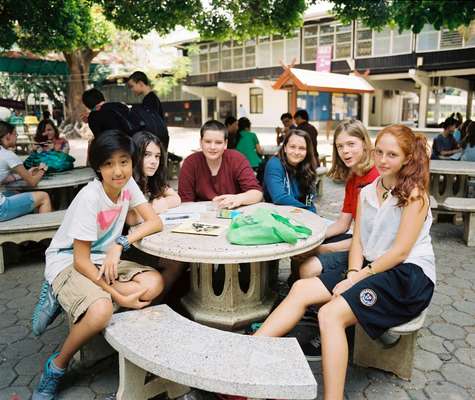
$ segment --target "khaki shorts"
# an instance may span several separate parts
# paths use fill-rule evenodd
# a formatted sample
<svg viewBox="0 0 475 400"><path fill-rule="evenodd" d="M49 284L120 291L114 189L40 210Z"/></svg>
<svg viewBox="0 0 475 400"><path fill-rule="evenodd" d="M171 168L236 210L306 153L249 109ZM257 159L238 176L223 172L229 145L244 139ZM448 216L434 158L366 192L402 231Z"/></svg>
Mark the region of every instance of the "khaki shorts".
<svg viewBox="0 0 475 400"><path fill-rule="evenodd" d="M84 314L91 305L96 301L100 299L107 299L111 300L111 295L75 269L73 265L70 265L59 274L54 280L52 284L53 291L62 307L67 314L70 322L76 323L79 317ZM118 282L127 282L132 280L134 276L140 273L150 271L155 271L153 268L129 261L120 260L118 266Z"/></svg>

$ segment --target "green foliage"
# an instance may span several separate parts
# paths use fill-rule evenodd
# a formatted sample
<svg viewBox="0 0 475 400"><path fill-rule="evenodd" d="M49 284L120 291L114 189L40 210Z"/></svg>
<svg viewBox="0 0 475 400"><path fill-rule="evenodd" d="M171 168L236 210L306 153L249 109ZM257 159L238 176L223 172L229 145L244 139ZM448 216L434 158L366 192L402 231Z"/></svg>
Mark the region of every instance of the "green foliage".
<svg viewBox="0 0 475 400"><path fill-rule="evenodd" d="M405 0L332 0L334 5L333 11L338 18L345 22L358 19L362 21L366 26L376 29L381 29L388 24L398 26L400 31L405 30L411 30L415 33L419 33L425 24L431 24L438 30L445 28L450 30L454 30L462 26L469 26L471 21L475 18L475 1L469 0L419 0L415 1Z"/></svg>
<svg viewBox="0 0 475 400"><path fill-rule="evenodd" d="M161 34L166 34L172 31L178 25L197 30L203 39L220 39L235 38L242 39L272 33L288 34L301 25L303 20L302 15L306 8L306 0L210 0L204 8L200 0L171 0L167 1L145 0L132 2L127 0L97 0L104 10L105 16L113 22L118 28L129 30L137 36L141 36L154 29Z"/></svg>
<svg viewBox="0 0 475 400"><path fill-rule="evenodd" d="M19 1L7 0L1 4L0 31L2 33L0 47L7 49L15 42L23 49L27 49L40 54L52 51L56 51L69 53L79 49L89 48L93 50L98 50L104 47L109 41L111 23L107 22L97 6L91 6L91 2L87 0L23 0Z"/></svg>

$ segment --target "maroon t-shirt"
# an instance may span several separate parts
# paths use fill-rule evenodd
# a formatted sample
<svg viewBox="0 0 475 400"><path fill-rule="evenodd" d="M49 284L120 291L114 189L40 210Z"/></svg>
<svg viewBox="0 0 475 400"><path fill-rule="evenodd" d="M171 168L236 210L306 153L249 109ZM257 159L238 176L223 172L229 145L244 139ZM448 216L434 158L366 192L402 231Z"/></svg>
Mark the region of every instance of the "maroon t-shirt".
<svg viewBox="0 0 475 400"><path fill-rule="evenodd" d="M214 197L225 194L237 194L245 192L252 189L262 190L247 159L238 151L226 149L223 154L222 162L219 170L216 176L212 176L204 155L201 151L191 155L184 160L179 177L178 192L182 202L205 201L212 200Z"/></svg>

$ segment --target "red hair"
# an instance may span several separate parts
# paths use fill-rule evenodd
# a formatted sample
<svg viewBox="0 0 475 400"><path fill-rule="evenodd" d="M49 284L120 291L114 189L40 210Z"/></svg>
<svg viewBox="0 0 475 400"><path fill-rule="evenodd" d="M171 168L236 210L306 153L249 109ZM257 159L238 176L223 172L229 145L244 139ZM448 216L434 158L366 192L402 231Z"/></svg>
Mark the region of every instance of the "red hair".
<svg viewBox="0 0 475 400"><path fill-rule="evenodd" d="M409 127L399 124L395 124L386 127L378 133L375 143L376 146L382 135L389 134L395 138L405 157L406 162L398 173L395 185L391 193L398 198L397 207L404 207L411 201L422 199L425 203L425 194L428 194L429 188L429 149L426 137L422 134L415 134ZM415 188L419 190L417 196L411 198L411 193Z"/></svg>

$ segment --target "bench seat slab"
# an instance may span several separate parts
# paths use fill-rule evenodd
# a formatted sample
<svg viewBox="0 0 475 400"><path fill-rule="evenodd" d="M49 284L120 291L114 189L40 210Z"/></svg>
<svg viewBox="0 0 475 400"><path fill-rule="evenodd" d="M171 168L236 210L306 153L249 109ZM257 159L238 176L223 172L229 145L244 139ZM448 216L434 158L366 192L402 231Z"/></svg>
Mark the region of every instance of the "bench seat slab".
<svg viewBox="0 0 475 400"><path fill-rule="evenodd" d="M317 384L313 374L295 338L276 338L248 336L219 330L202 325L181 316L165 305L160 305L143 309L114 314L110 323L105 332L105 338L118 352L122 360L120 385L124 392L137 386L144 386L145 370L165 380L175 382L183 386L194 387L212 392L256 398L291 399L312 400L317 396ZM155 389L162 391L173 391L168 384L162 382L161 386ZM123 394L121 398L139 400L146 397Z"/></svg>

